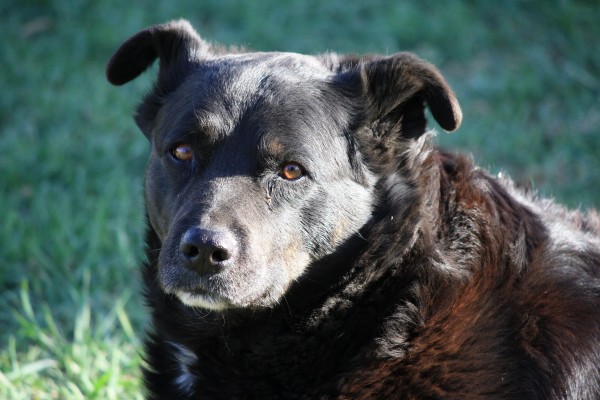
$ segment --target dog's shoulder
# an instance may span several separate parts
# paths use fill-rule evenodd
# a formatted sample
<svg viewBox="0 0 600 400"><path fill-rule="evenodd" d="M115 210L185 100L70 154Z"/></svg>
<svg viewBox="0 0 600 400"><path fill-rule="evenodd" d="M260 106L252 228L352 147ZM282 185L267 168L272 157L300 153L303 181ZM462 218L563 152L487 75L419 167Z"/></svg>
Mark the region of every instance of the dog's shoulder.
<svg viewBox="0 0 600 400"><path fill-rule="evenodd" d="M428 257L424 264L432 270L413 286L413 302L402 305L387 321L385 333L380 339L380 350L389 357L375 362L347 381L345 388L349 397L376 398L384 392L391 397L400 394L393 391L402 386L403 395L442 397L460 394L459 398L557 398L561 392L569 398L592 398L600 392L600 369L600 258L599 219L597 213L571 210L519 188L507 176L493 176L475 165L470 157L438 151L425 141L410 148L404 166L405 174L421 197L422 216L420 234ZM415 328L410 335L398 328L407 326L407 320ZM409 257L405 268L419 268ZM392 380L402 380L401 384L392 385Z"/></svg>

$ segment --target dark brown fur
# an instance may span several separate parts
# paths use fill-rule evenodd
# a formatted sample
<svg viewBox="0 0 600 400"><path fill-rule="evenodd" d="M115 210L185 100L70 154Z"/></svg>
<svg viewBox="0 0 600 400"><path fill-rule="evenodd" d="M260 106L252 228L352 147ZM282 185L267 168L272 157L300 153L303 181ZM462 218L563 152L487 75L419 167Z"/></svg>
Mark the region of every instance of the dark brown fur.
<svg viewBox="0 0 600 400"><path fill-rule="evenodd" d="M416 326L411 338L399 337L396 343L393 335L384 339L384 347L393 357L375 362L345 382L343 398L377 399L386 398L420 399L424 398L455 399L558 399L562 398L593 399L598 397L600 328L597 305L600 250L593 246L580 254L569 249L552 250L549 236L538 215L512 198L510 193L493 178L474 167L468 159L434 152L427 161L429 174L419 176L426 193L423 203L432 206L422 215L434 215L428 238L437 249L426 254L442 252L468 269L467 279L463 282L437 276L437 284L417 285L414 289L414 307L410 315ZM600 226L597 215L569 212L570 219L578 226L585 221L589 231L596 232ZM566 214L562 208L555 206L558 215ZM394 325L387 333L397 330Z"/></svg>

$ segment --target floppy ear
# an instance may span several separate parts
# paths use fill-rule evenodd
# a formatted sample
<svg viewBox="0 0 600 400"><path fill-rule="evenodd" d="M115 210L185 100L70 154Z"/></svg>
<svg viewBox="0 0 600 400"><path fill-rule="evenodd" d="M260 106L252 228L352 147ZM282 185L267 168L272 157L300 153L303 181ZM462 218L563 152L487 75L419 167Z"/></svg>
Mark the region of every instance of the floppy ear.
<svg viewBox="0 0 600 400"><path fill-rule="evenodd" d="M153 91L148 94L138 109L135 118L137 124L144 134L149 138L155 117L162 104L165 95L175 90L201 60L210 57L210 45L200 38L188 21L178 20L148 28L137 33L122 44L108 62L106 69L107 80L115 85L122 85L136 78L158 58L160 62L158 77Z"/></svg>
<svg viewBox="0 0 600 400"><path fill-rule="evenodd" d="M135 34L121 45L108 62L106 69L107 80L115 85L122 85L134 79L149 67L157 57L160 61L160 69L157 83L160 88L166 92L170 91L185 78L191 66L198 60L209 53L210 46L199 37L188 21L184 20L178 20L150 27Z"/></svg>
<svg viewBox="0 0 600 400"><path fill-rule="evenodd" d="M428 63L409 53L398 53L388 57L371 57L357 63L355 59L351 58L350 69L340 74L342 80L360 90L362 99L366 102L367 116L379 134L395 131L405 138L416 138L423 134L426 128L426 121L424 113L424 105L428 105L434 118L445 131L454 131L460 126L462 115L460 107L454 93L440 73L432 64Z"/></svg>

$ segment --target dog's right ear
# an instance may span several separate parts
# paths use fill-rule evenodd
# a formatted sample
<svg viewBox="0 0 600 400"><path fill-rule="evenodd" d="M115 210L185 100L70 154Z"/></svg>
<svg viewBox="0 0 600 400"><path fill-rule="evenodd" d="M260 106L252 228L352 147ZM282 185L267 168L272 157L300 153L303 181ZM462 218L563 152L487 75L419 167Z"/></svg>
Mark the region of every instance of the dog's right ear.
<svg viewBox="0 0 600 400"><path fill-rule="evenodd" d="M157 57L160 61L160 67L157 85L164 92L172 91L185 77L194 63L208 55L210 51L210 45L200 38L187 20L178 20L150 27L135 34L121 45L108 62L106 69L106 74L108 81L115 85L122 85L134 79L149 67Z"/></svg>
<svg viewBox="0 0 600 400"><path fill-rule="evenodd" d="M139 127L146 136L150 137L153 121L165 95L175 90L184 80L198 63L210 56L211 50L210 45L199 37L188 21L184 20L177 20L145 29L132 36L120 46L108 62L106 69L106 75L109 82L115 85L122 85L134 79L144 71L158 58L160 63L158 77L153 92L148 95L138 110L135 120Z"/></svg>

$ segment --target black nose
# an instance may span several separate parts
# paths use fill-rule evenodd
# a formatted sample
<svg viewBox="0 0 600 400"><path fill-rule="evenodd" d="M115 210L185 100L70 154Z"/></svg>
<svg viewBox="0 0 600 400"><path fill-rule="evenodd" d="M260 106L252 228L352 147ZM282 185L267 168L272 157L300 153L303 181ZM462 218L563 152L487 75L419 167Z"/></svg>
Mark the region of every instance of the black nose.
<svg viewBox="0 0 600 400"><path fill-rule="evenodd" d="M237 242L233 234L226 230L209 230L196 227L192 227L182 236L180 244L180 252L182 256L184 264L187 268L200 274L204 274L215 273L233 263L234 258L237 254Z"/></svg>

